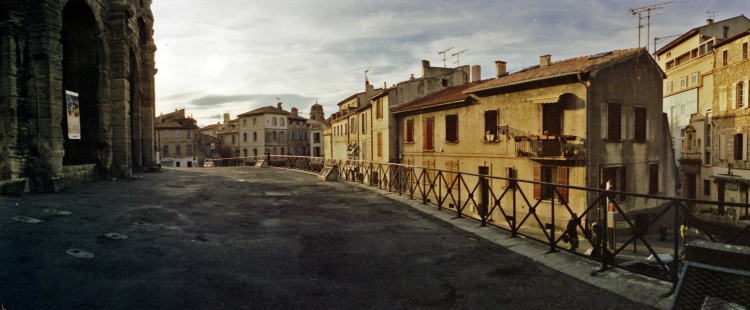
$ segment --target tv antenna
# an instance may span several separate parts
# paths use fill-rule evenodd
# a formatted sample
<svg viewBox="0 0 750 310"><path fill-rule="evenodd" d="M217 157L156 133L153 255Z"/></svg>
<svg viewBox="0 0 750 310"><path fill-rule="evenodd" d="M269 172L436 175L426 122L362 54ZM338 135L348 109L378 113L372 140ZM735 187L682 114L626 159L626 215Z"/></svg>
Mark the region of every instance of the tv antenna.
<svg viewBox="0 0 750 310"><path fill-rule="evenodd" d="M656 46L657 43L662 40L674 37L681 36L679 35L669 35L671 36L659 37L655 37L654 39L654 43L653 48L655 52L657 51Z"/></svg>
<svg viewBox="0 0 750 310"><path fill-rule="evenodd" d="M720 11L707 11L706 13L711 17L709 18L713 20L714 18L715 20L715 13L716 13Z"/></svg>
<svg viewBox="0 0 750 310"><path fill-rule="evenodd" d="M673 2L672 1L665 2L643 7L634 9L632 7L630 10L631 15L638 15L638 47L641 48L641 28L643 27L641 24L642 14L646 12L647 18L647 38L646 42L647 42L646 48L648 52L648 43L650 40L650 25L651 11L663 9L663 5L670 4Z"/></svg>
<svg viewBox="0 0 750 310"><path fill-rule="evenodd" d="M458 67L460 64L460 54L466 51L468 51L468 49L465 49L463 50L452 54L451 56L455 56L457 57L457 61L453 63L456 63Z"/></svg>
<svg viewBox="0 0 750 310"><path fill-rule="evenodd" d="M446 67L446 52L447 52L455 47L450 47L452 48L449 48L445 50L439 52L439 54L443 54L444 67Z"/></svg>

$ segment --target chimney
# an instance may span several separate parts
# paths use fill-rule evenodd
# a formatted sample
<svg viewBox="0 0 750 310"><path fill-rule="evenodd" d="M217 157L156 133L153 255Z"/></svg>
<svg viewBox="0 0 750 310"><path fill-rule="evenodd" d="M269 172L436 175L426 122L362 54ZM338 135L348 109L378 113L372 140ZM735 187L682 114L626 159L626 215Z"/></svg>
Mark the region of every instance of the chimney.
<svg viewBox="0 0 750 310"><path fill-rule="evenodd" d="M282 102L278 102L277 104L277 108L281 110L282 108Z"/></svg>
<svg viewBox="0 0 750 310"><path fill-rule="evenodd" d="M707 19L706 22L707 25L709 25L713 23L715 21L712 19Z"/></svg>
<svg viewBox="0 0 750 310"><path fill-rule="evenodd" d="M544 55L540 56L540 67L545 67L550 65L551 59L551 55L549 54Z"/></svg>
<svg viewBox="0 0 750 310"><path fill-rule="evenodd" d="M410 78L408 79L411 80L415 80L414 74L411 74Z"/></svg>
<svg viewBox="0 0 750 310"><path fill-rule="evenodd" d="M471 68L471 82L475 82L481 80L481 66L479 65L473 65Z"/></svg>
<svg viewBox="0 0 750 310"><path fill-rule="evenodd" d="M427 73L427 71L430 67L430 63L429 60L423 60L421 61L422 65L422 77L425 77Z"/></svg>
<svg viewBox="0 0 750 310"><path fill-rule="evenodd" d="M228 124L230 120L230 115L229 113L225 113L223 114L224 118L224 124Z"/></svg>
<svg viewBox="0 0 750 310"><path fill-rule="evenodd" d="M294 107L292 107L291 110L291 114L294 116L298 116L298 109Z"/></svg>
<svg viewBox="0 0 750 310"><path fill-rule="evenodd" d="M495 61L496 72L495 77L496 78L498 78L507 74L506 69L506 67L507 63L503 61Z"/></svg>

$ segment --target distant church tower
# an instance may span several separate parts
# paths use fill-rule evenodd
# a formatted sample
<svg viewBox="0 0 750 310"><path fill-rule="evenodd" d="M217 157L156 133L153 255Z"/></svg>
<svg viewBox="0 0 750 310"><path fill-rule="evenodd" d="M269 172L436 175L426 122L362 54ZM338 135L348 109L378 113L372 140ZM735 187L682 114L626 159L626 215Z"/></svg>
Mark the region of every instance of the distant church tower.
<svg viewBox="0 0 750 310"><path fill-rule="evenodd" d="M322 122L324 121L324 111L322 105L318 104L316 100L316 103L311 107L310 114L310 119Z"/></svg>

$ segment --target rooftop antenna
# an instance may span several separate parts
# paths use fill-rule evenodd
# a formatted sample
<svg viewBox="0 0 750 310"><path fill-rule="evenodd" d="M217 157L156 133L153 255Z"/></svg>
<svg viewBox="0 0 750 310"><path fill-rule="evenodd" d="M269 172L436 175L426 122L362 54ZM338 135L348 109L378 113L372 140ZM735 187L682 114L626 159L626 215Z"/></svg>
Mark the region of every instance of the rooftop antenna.
<svg viewBox="0 0 750 310"><path fill-rule="evenodd" d="M643 7L634 9L632 7L630 10L631 15L638 15L638 47L641 48L641 30L642 26L641 24L642 14L645 13L647 14L647 43L646 48L648 52L648 43L650 40L650 28L651 22L650 24L651 11L663 9L663 5L670 4L673 2L669 1L665 2Z"/></svg>
<svg viewBox="0 0 750 310"><path fill-rule="evenodd" d="M715 19L715 13L720 12L718 11L708 11L705 13L709 14L711 20L712 18L712 20Z"/></svg>
<svg viewBox="0 0 750 310"><path fill-rule="evenodd" d="M450 47L452 48L449 48L445 50L439 52L439 54L443 54L444 67L446 67L446 52L447 52L455 47Z"/></svg>
<svg viewBox="0 0 750 310"><path fill-rule="evenodd" d="M655 37L654 39L654 43L653 48L655 52L657 51L656 46L657 43L665 39L666 39L679 36L681 35L669 35L671 36L659 37Z"/></svg>
<svg viewBox="0 0 750 310"><path fill-rule="evenodd" d="M457 57L457 61L455 62L457 65L458 67L460 64L460 54L468 50L469 49L465 49L463 50L452 54L451 56L455 56Z"/></svg>

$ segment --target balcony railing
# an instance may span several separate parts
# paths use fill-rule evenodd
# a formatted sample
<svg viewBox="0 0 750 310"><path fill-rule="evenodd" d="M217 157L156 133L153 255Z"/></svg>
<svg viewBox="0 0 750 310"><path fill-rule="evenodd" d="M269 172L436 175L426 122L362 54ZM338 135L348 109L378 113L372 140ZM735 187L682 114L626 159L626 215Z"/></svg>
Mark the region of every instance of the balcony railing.
<svg viewBox="0 0 750 310"><path fill-rule="evenodd" d="M517 157L555 157L570 158L583 157L585 150L585 146L584 142L581 138L573 136L534 136L530 137L516 137L516 153Z"/></svg>

